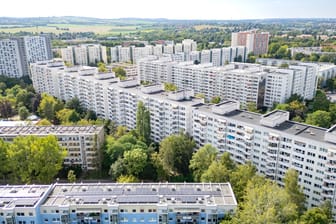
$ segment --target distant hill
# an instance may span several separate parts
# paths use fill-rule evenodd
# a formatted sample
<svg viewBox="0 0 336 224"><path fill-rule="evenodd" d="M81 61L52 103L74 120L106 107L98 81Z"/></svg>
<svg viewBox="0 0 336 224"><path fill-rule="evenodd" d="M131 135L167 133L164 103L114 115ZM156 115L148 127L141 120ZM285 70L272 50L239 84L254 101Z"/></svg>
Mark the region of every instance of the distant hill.
<svg viewBox="0 0 336 224"><path fill-rule="evenodd" d="M163 18L150 19L144 18L131 18L109 19L104 19L87 17L65 16L63 17L30 17L26 18L6 17L0 17L0 25L16 25L37 26L41 26L49 24L77 24L81 25L88 24L106 24L123 25L127 25L134 24L132 25L153 24L159 23L163 24L168 23L172 24L185 23L198 23L196 24L205 23L207 24L212 23L250 23L275 23L308 22L316 22L320 21L329 22L336 22L336 19L274 19L252 20L171 20Z"/></svg>

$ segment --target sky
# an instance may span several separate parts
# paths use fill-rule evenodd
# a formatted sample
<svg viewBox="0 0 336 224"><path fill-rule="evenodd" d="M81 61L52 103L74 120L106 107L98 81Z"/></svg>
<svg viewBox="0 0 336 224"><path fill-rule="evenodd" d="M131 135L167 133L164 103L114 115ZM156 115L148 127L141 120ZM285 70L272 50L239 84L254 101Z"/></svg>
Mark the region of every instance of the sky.
<svg viewBox="0 0 336 224"><path fill-rule="evenodd" d="M122 0L27 0L2 0L0 6L0 17L38 17L61 16L80 16L100 18L156 18L179 19L224 20L255 19L276 18L335 18L336 0L201 0Z"/></svg>

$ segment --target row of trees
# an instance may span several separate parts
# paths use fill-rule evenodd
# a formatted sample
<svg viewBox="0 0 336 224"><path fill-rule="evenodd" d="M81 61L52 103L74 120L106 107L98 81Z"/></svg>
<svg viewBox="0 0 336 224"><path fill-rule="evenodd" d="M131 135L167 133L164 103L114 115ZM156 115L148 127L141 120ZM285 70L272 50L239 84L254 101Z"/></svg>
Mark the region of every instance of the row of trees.
<svg viewBox="0 0 336 224"><path fill-rule="evenodd" d="M66 150L59 146L57 138L53 136L42 137L30 136L24 137L16 137L10 144L0 139L0 176L4 182L15 183L15 184L22 183L42 183L47 184L53 181L53 179L58 173L61 170L63 161L66 155Z"/></svg>
<svg viewBox="0 0 336 224"><path fill-rule="evenodd" d="M285 104L279 104L274 108L278 109L285 110L290 112L290 119L299 122L305 122L305 123L321 127L328 128L332 125L336 123L336 104L329 101L326 94L323 90L317 90L316 95L313 100L309 101L304 101L299 95L294 95L290 98L289 98Z"/></svg>

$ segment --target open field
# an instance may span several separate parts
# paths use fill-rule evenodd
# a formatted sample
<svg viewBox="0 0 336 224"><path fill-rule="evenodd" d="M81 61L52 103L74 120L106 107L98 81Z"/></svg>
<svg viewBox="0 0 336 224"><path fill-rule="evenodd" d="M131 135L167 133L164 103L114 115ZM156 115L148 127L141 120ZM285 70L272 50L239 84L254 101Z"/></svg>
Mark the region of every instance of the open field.
<svg viewBox="0 0 336 224"><path fill-rule="evenodd" d="M224 27L217 25L219 26L215 25L196 25L194 26L195 30L199 31L205 29L209 29L213 28L224 29Z"/></svg>
<svg viewBox="0 0 336 224"><path fill-rule="evenodd" d="M129 26L103 25L87 25L67 24L48 24L47 26L43 26L21 27L8 27L0 26L0 32L12 33L21 32L19 31L26 32L36 32L53 33L57 34L67 32L93 32L97 34L114 34L134 32L135 32L142 27L138 26Z"/></svg>

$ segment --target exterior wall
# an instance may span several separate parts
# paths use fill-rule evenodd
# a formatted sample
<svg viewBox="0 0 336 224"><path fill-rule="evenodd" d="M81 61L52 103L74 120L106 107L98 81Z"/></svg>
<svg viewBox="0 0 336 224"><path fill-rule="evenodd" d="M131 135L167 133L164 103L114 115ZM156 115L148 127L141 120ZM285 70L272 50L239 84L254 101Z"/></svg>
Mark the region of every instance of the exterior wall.
<svg viewBox="0 0 336 224"><path fill-rule="evenodd" d="M259 33L255 30L250 30L252 31L247 31L235 33L232 33L231 44L232 47L243 46L247 47L248 51L248 52L252 52L256 55L266 54L268 50L269 34L270 33L264 32Z"/></svg>
<svg viewBox="0 0 336 224"><path fill-rule="evenodd" d="M10 77L20 77L24 75L23 70L23 66L21 61L19 48L18 43L16 40L11 40L7 39L9 40L0 40L0 74L3 75Z"/></svg>
<svg viewBox="0 0 336 224"><path fill-rule="evenodd" d="M334 165L330 165L328 157L334 162L334 154L336 145L325 142L320 142L283 132L257 124L248 123L238 119L232 118L228 115L218 115L213 113L210 108L206 111L198 110L194 110L193 115L193 137L198 146L202 146L209 142L216 147L222 152L227 151L232 155L232 159L239 163L244 163L248 161L252 161L259 171L267 177L276 181L283 186L283 179L287 169L292 168L298 171L299 175L299 184L302 186L307 199L307 206L316 206L327 197L332 200L331 195L335 186L331 184L330 173ZM246 117L251 116L251 120L255 118L255 114L244 112Z"/></svg>
<svg viewBox="0 0 336 224"><path fill-rule="evenodd" d="M46 136L52 134L56 136L60 145L61 146L67 149L68 153L64 161L64 165L68 166L75 165L81 166L82 170L96 170L100 165L101 157L99 149L103 145L104 139L104 131L102 127L93 127L94 131L90 133L86 132L87 127L79 128L81 127L76 127L76 131L71 132L67 127L57 126L53 129L52 127L46 127L45 132L34 134L33 130L40 129L33 126L27 126L32 130L31 132L21 131L21 127L12 127L12 129L16 129L18 133L14 134L11 132L6 133L6 128L2 130L2 134L0 136L4 141L12 141L16 136L35 135L41 137ZM69 127L70 129L73 127Z"/></svg>
<svg viewBox="0 0 336 224"><path fill-rule="evenodd" d="M51 51L51 47L49 38L45 36L29 36L17 38L0 40L0 74L10 77L19 77L26 76L30 74L29 68L29 64L39 61L49 60L52 58Z"/></svg>
<svg viewBox="0 0 336 224"><path fill-rule="evenodd" d="M76 64L75 63L74 60L73 49L70 45L70 47L64 48L61 49L61 56L64 61L71 64L72 65Z"/></svg>

